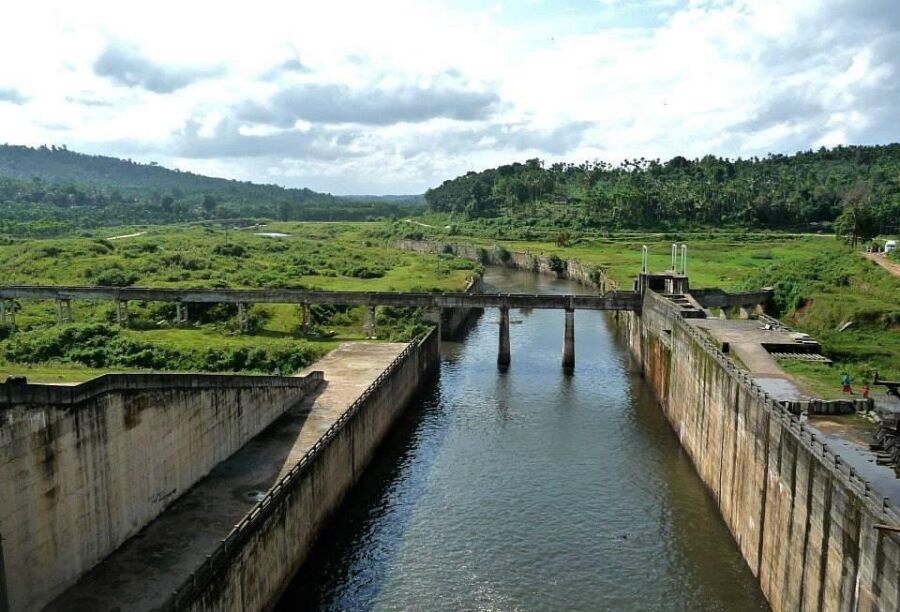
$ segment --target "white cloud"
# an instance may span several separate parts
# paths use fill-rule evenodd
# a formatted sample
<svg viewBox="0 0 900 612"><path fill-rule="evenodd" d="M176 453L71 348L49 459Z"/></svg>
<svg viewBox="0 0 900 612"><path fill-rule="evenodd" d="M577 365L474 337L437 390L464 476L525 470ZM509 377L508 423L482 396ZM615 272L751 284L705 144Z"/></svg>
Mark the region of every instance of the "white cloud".
<svg viewBox="0 0 900 612"><path fill-rule="evenodd" d="M163 1L142 5L105 1L61 2L51 11L44 3L16 3L6 8L0 31L0 55L18 60L0 62L0 92L12 92L0 101L0 131L7 142L66 144L73 149L152 160L190 170L265 182L278 182L341 193L417 192L465 171L535 156L556 160L719 154L732 156L784 152L826 144L883 142L899 140L900 8L896 1L660 0L645 5L613 0L590 3L459 3L452 0L306 3L259 0L249 5Z"/></svg>

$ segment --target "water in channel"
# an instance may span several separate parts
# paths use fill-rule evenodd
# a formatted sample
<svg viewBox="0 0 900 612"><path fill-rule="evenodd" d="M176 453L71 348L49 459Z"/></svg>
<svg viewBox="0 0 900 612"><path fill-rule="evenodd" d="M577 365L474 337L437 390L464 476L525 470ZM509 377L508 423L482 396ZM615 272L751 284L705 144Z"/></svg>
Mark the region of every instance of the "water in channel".
<svg viewBox="0 0 900 612"><path fill-rule="evenodd" d="M278 610L767 610L767 604L713 503L604 313L576 311L576 370L568 377L560 367L563 327L563 311L511 311L512 364L506 374L496 371L497 312L486 311L462 343L444 343L440 374L412 404L321 539L314 552L281 600ZM500 292L551 293L579 292L577 285L520 272L491 268L484 280Z"/></svg>

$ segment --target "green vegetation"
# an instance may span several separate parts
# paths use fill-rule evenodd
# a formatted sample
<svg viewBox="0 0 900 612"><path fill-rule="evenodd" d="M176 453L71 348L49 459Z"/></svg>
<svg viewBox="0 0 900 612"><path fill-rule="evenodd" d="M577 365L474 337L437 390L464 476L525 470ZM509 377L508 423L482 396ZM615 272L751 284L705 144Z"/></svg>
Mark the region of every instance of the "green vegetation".
<svg viewBox="0 0 900 612"><path fill-rule="evenodd" d="M606 231L626 228L667 229L714 225L750 228L806 228L827 225L839 218L849 196L864 205L864 214L856 215L851 225L858 229L874 224L877 233L895 231L900 212L900 143L883 146L854 146L756 158L731 160L708 155L696 161L677 156L666 162L645 159L627 160L617 167L603 162L575 164L556 163L546 169L539 159L466 174L425 192L431 212L454 214L459 233L523 239L547 238L547 232L554 229ZM841 228L847 229L848 220L844 217Z"/></svg>
<svg viewBox="0 0 900 612"><path fill-rule="evenodd" d="M7 272L4 282L11 284L55 284L123 286L218 287L279 287L344 290L460 290L477 265L446 254L436 256L398 252L370 238L365 224L321 224L279 223L252 231L224 231L198 227L157 226L142 234L114 240L99 238L112 232L77 238L9 241L0 247L0 266ZM28 371L31 379L70 380L75 376L60 372L69 368L86 375L96 371L140 369L214 371L291 372L305 366L335 346L337 341L363 338L363 314L360 308L313 306L308 330L301 329L300 309L293 305L253 305L249 310L251 331L239 333L235 305L188 304L191 326L176 328L174 303L131 303L128 330L117 328L113 303L73 301L74 324L56 326L55 303L20 301L16 315L17 332L0 328L0 373ZM380 308L376 323L380 339L409 340L426 329L416 310ZM256 235L261 231L286 235L278 237ZM125 235L137 233L128 228L115 230Z"/></svg>
<svg viewBox="0 0 900 612"><path fill-rule="evenodd" d="M304 189L292 189L210 177L166 169L154 163L144 164L102 156L90 156L55 147L30 147L0 145L0 233L26 237L47 237L64 235L74 229L131 224L151 224L208 220L276 219L283 220L333 221L337 220L360 221L406 216L422 211L421 197L365 197L343 198Z"/></svg>
<svg viewBox="0 0 900 612"><path fill-rule="evenodd" d="M802 378L811 390L826 397L840 395L839 378L842 372L848 372L859 387L865 379L871 381L873 370L888 379L900 379L900 280L848 248L842 252L829 249L821 252L806 260L776 262L748 279L747 286L769 285L775 289L774 301L777 314L796 327L814 336L822 343L826 355L836 362L831 366L812 363L783 362L785 370Z"/></svg>
<svg viewBox="0 0 900 612"><path fill-rule="evenodd" d="M839 147L757 159L629 160L616 167L605 163L555 164L547 168L537 159L458 177L426 192L428 209L412 223L399 217L422 212L421 197L337 197L305 190L218 179L110 158L82 155L58 148L0 147L0 262L6 283L232 287L279 287L336 290L455 290L478 266L492 260L507 261L515 251L545 255L552 270L561 272L573 257L592 267L591 275L627 289L640 266L641 245L649 245L651 270L669 269L671 243L689 244L689 274L693 285L731 290L774 286L774 314L820 339L836 367L786 362L785 368L823 394L845 369L859 382L877 368L885 376L900 378L900 281L859 256L851 246L897 230L900 213L900 144L881 146ZM249 309L251 332L239 333L234 306L190 304L191 327L174 327L174 304L132 304L130 330L117 328L112 304L75 303L75 324L56 327L54 304L19 303L17 334L0 328L0 368L14 373L40 363L47 376L68 378L70 370L154 368L229 371L291 370L304 365L342 339L362 336L362 312L357 308L313 307L309 326L303 329L295 306L256 305ZM388 245L399 237L474 244L478 263L457 259L448 245L437 256L395 251ZM418 312L384 308L377 317L380 337L407 339L424 330ZM293 220L394 219L378 224L303 224ZM253 219L280 219L256 227Z"/></svg>
<svg viewBox="0 0 900 612"><path fill-rule="evenodd" d="M571 232L564 241L491 240L480 236L465 238L433 222L433 228L419 227L415 230L420 237L441 242L467 242L479 245L480 252L517 251L543 254L561 270L565 260L574 258L595 267L625 290L640 267L642 244L650 248L649 266L652 271L663 271L671 267L670 248L673 242L689 245L688 270L692 285L696 287L719 287L729 291L750 290L769 285L775 289L772 314L817 338L823 345L825 353L836 362L833 367L785 361L785 370L799 377L812 393L832 395L841 391L836 382L845 370L857 381L870 379L875 369L885 377L900 378L900 280L864 258L848 244L827 235L796 234L731 230L715 230L660 233L621 232L598 238L584 232ZM409 231L408 224L396 223L384 226L383 232L401 235ZM837 329L852 321L842 332Z"/></svg>
<svg viewBox="0 0 900 612"><path fill-rule="evenodd" d="M497 240L481 236L460 236L434 223L432 228L420 227L413 232L417 238L446 243L468 243L477 245L485 255L498 249L551 256L555 254L561 259L576 259L595 266L622 289L628 289L641 264L641 246L648 245L650 252L650 270L661 271L671 268L671 243L685 243L689 246L688 265L692 283L699 287L719 287L730 291L744 287L748 278L774 261L803 261L823 252L838 256L849 253L849 249L831 236L774 232L750 232L739 230L713 230L651 233L647 232L618 232L598 237L596 233L570 232L563 247L555 240ZM373 227L371 231L381 237L410 237L409 224L400 222Z"/></svg>

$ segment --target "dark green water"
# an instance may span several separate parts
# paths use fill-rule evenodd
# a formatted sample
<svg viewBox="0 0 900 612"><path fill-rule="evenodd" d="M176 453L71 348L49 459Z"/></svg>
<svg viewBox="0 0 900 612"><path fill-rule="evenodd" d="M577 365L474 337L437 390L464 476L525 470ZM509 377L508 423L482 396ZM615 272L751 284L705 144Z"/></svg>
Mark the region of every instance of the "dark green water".
<svg viewBox="0 0 900 612"><path fill-rule="evenodd" d="M563 375L560 365L564 315L561 311L511 312L511 327L512 367L502 375L496 369L497 313L486 311L462 344L445 343L440 374L412 405L323 537L310 560L283 597L278 610L766 610L766 603L707 492L604 315L581 311L576 313L576 368L573 376ZM579 291L576 286L523 273L491 270L485 280L501 292L562 293Z"/></svg>

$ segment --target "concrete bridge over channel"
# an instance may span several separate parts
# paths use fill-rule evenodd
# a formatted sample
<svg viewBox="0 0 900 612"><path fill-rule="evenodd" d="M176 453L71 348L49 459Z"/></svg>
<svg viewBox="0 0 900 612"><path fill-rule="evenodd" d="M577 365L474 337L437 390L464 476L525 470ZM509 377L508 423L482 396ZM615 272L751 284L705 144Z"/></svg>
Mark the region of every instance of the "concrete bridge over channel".
<svg viewBox="0 0 900 612"><path fill-rule="evenodd" d="M376 307L421 307L433 315L443 310L465 310L495 308L499 310L498 364L502 369L510 364L509 309L556 309L565 311L565 322L562 367L571 372L575 363L574 312L580 310L640 312L644 293L649 290L665 294L680 304L687 316L704 316L703 309L707 307L752 307L768 300L769 290L731 295L717 289L690 290L687 275L669 272L658 274L643 272L635 281L633 291L612 291L599 294L567 294L557 295L466 292L313 291L293 289L168 288L76 286L34 286L26 285L0 286L0 325L6 324L15 317L16 300L51 300L56 302L58 323L72 322L72 304L73 300L110 301L116 303L117 324L128 326L128 302L168 302L176 304L176 325L188 324L190 304L224 303L237 305L239 327L245 331L249 328L248 307L253 304L296 304L302 308L302 323L305 329L310 323L309 306L314 305L338 305L366 307L366 328L374 333ZM430 322L440 322L440 316L429 316Z"/></svg>
<svg viewBox="0 0 900 612"><path fill-rule="evenodd" d="M303 325L309 324L309 306L319 304L367 307L366 327L374 331L375 311L377 306L422 308L435 313L443 309L474 309L497 308L500 313L498 363L502 368L510 364L509 325L509 309L556 309L565 311L565 328L563 354L563 368L574 369L574 310L640 311L641 297L639 292L610 292L600 295L578 294L556 295L479 293L320 291L281 289L225 289L68 286L1 286L0 291L0 324L5 324L15 311L14 300L54 300L57 304L57 318L60 323L72 321L72 300L115 301L118 324L128 325L128 303L132 301L147 302L174 302L176 306L176 324L187 324L189 304L208 303L237 304L239 326L245 331L249 324L247 309L251 304L294 304L301 306Z"/></svg>

